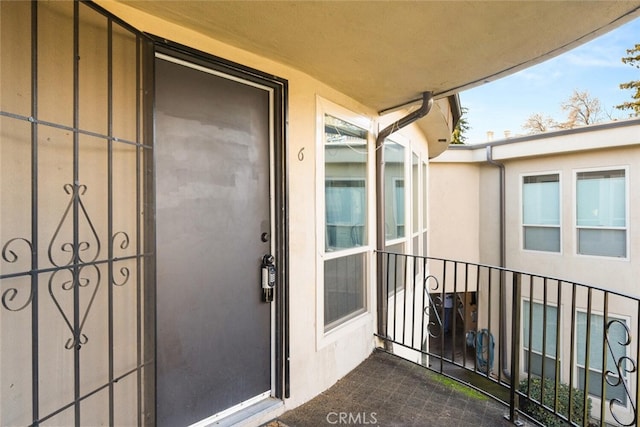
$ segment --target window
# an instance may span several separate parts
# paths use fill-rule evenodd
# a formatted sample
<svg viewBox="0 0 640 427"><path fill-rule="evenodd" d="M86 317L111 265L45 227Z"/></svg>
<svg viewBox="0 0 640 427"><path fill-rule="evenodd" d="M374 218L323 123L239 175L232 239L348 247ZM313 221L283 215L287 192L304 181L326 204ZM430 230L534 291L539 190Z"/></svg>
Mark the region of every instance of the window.
<svg viewBox="0 0 640 427"><path fill-rule="evenodd" d="M361 246L365 240L364 228L366 213L366 204L365 183L364 179L327 179L325 183L326 229L326 249L331 250Z"/></svg>
<svg viewBox="0 0 640 427"><path fill-rule="evenodd" d="M323 138L324 154L324 195L325 219L324 232L325 236L324 249L324 326L326 331L365 311L368 255L367 214L369 204L367 196L368 184L368 142L369 134L367 130L339 118L325 114Z"/></svg>
<svg viewBox="0 0 640 427"><path fill-rule="evenodd" d="M522 344L524 351L524 371L540 377L542 376L542 364L544 358L544 374L546 378L555 378L556 368L560 369L560 361L556 359L556 349L558 317L557 307L546 305L546 327L536 327L530 328L530 325L543 325L545 320L544 316L545 306L539 303L531 303L525 300L523 306L523 312L522 316L523 324L523 333ZM545 343L544 351L545 355L543 359L543 339Z"/></svg>
<svg viewBox="0 0 640 427"><path fill-rule="evenodd" d="M427 167L427 163L425 160L422 164L422 189L420 193L422 197L422 230L423 250L422 255L428 255L427 251L428 245L427 231L428 221L428 190Z"/></svg>
<svg viewBox="0 0 640 427"><path fill-rule="evenodd" d="M577 238L577 253L585 255L605 256L627 258L626 204L626 173L624 169L613 170L578 172L576 176L576 216Z"/></svg>
<svg viewBox="0 0 640 427"><path fill-rule="evenodd" d="M604 324L604 316L592 313L590 317L590 336L588 353L589 357L588 383L588 393L597 397L601 397L603 370L609 373L605 382L605 391L607 400L617 399L625 405L627 404L627 395L622 381L628 380L619 376L616 362L620 364L621 371L626 373L625 366L626 349L624 344L628 342L629 336L626 322L622 319L612 317L608 317L607 328ZM579 387L584 390L587 347L587 329L588 315L584 312L577 312L577 342L576 346L578 377ZM603 364L603 346L605 346L606 356L606 368ZM606 334L602 332L606 330Z"/></svg>
<svg viewBox="0 0 640 427"><path fill-rule="evenodd" d="M387 139L384 143L385 179L385 234L387 240L391 240L405 237L405 158L405 149L402 145Z"/></svg>
<svg viewBox="0 0 640 427"><path fill-rule="evenodd" d="M522 199L523 249L552 252L560 252L561 243L560 234L560 207L559 174L551 174L527 176L523 177Z"/></svg>
<svg viewBox="0 0 640 427"><path fill-rule="evenodd" d="M398 142L388 139L384 143L384 154L385 170L384 174L385 186L384 194L385 204L385 248L388 252L401 253L406 253L406 232L409 227L405 227L405 147ZM389 281L387 290L389 295L404 290L406 283L406 269L404 257L390 257L388 265L386 265Z"/></svg>

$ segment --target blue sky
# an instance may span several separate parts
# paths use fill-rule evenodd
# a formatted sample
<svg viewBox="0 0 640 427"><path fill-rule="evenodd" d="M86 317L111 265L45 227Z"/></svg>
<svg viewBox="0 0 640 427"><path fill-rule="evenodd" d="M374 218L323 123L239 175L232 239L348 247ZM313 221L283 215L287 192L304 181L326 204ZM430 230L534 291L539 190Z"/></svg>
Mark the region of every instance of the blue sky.
<svg viewBox="0 0 640 427"><path fill-rule="evenodd" d="M640 79L640 70L620 61L626 54L626 50L640 42L640 19L636 19L588 43L545 62L496 81L459 93L462 106L468 108L467 119L471 128L466 134L468 144L487 142L487 131L494 131L494 139L503 139L505 130L510 130L512 136L527 133L521 127L531 114L540 113L560 121L566 120L566 113L561 110L560 104L570 97L574 89L590 92L591 96L600 100L604 112L608 112L614 118L627 118L629 113L614 109L614 106L631 99L632 91L620 89L618 84Z"/></svg>

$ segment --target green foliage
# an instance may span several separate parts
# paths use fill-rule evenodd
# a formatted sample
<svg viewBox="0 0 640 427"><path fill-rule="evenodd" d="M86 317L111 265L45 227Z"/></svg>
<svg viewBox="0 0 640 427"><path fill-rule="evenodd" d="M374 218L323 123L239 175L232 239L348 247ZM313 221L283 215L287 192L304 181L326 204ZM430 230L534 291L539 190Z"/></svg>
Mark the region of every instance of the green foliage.
<svg viewBox="0 0 640 427"><path fill-rule="evenodd" d="M633 101L624 103L616 106L617 109L622 110L631 110L631 115L640 116L640 80L632 81L620 84L620 88L635 91L632 95ZM636 68L640 68L640 44L636 44L634 48L626 50L628 56L622 58L622 62Z"/></svg>
<svg viewBox="0 0 640 427"><path fill-rule="evenodd" d="M520 397L520 409L527 414L544 425L550 427L555 427L568 426L569 423L559 418L549 411L533 401L542 402L542 383L541 379L532 377L530 382L526 379L520 382L519 386L519 390L526 395L529 390L530 400L525 397ZM572 392L572 421L579 425L583 425L584 405L584 391L574 388ZM557 412L567 418L569 410L569 386L560 382L557 389L558 401ZM545 379L544 384L544 405L550 408L554 409L555 393L555 382L550 379ZM591 399L587 399L587 417L590 418L591 410Z"/></svg>
<svg viewBox="0 0 640 427"><path fill-rule="evenodd" d="M468 111L467 107L462 107L461 112L461 116L456 125L452 133L452 137L451 144L464 144L467 138L465 134L470 128L470 127L466 118L465 115Z"/></svg>

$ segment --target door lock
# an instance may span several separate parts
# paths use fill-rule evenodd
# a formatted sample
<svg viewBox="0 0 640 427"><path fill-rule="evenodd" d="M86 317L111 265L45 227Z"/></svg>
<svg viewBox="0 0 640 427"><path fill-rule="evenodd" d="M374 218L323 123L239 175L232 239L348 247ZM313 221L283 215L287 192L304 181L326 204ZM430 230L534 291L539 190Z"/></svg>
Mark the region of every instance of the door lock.
<svg viewBox="0 0 640 427"><path fill-rule="evenodd" d="M276 284L276 268L274 263L275 259L274 259L273 255L268 254L263 256L262 261L261 267L262 289L262 298L263 302L269 303L273 301L274 295L274 288Z"/></svg>

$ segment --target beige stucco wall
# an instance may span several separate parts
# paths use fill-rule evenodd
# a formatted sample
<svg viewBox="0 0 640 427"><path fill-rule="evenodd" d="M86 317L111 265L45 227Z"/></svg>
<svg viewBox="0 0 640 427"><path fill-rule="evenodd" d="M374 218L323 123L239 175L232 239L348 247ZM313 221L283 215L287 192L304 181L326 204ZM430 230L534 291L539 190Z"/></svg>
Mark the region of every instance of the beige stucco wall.
<svg viewBox="0 0 640 427"><path fill-rule="evenodd" d="M640 199L636 188L640 166L640 147L627 147L585 152L570 153L541 158L506 161L506 178L507 264L510 268L526 270L617 290L634 295L640 295L636 282L640 272L640 263L633 262L640 254L640 240L636 228L640 221ZM624 259L578 255L576 245L575 212L575 170L598 168L628 167L628 234L629 240L628 251L629 259ZM521 231L521 174L542 173L559 171L561 178L561 254L523 250Z"/></svg>
<svg viewBox="0 0 640 427"><path fill-rule="evenodd" d="M564 279L623 293L637 298L640 294L638 287L640 238L637 228L640 223L640 198L637 186L640 181L640 120L512 141L497 142L493 148L493 159L505 166L505 220L506 236L505 264L507 268ZM486 147L452 148L430 164L431 230L431 254L499 266L499 168L488 163ZM576 254L575 199L575 171L625 168L627 175L627 230L628 236L627 259ZM522 175L560 173L561 253L524 250L522 239L522 202L521 197ZM568 383L570 374L577 375L575 362L571 360L571 338L572 295L570 286L564 286L559 314L562 323L560 355L561 381ZM626 320L630 328L632 356L637 342L637 304L631 299L608 295L607 315ZM529 276L525 276L522 297L544 302L543 279L534 279L533 294L529 296ZM578 288L575 300L575 310L586 311L588 304L588 294L585 288ZM594 314L604 311L604 292L595 289L591 295ZM547 291L547 303L557 305L557 281L549 280ZM494 285L495 296L479 295L480 305L486 307L490 298L496 305L498 296ZM479 325L485 327L488 322L481 309ZM492 314L492 325L498 325L497 309ZM627 409L616 407L617 415L624 414ZM631 390L635 387L636 376L631 375ZM524 358L521 352L520 367L523 376ZM508 289L505 297L509 302L512 294ZM467 224L460 226L461 217L466 218ZM494 334L498 349L500 337ZM595 408L601 403L593 397ZM475 213L467 212L475 207ZM465 238L463 231L471 235Z"/></svg>
<svg viewBox="0 0 640 427"><path fill-rule="evenodd" d="M480 261L480 236L479 213L481 208L480 189L480 172L478 166L474 164L450 163L432 161L430 165L429 182L429 256L476 262Z"/></svg>
<svg viewBox="0 0 640 427"><path fill-rule="evenodd" d="M598 127L589 132L579 132L550 135L547 140L539 138L496 144L493 148L493 159L505 165L505 183L506 267L518 269L604 287L613 287L617 290L635 295L640 294L634 281L640 272L640 264L632 261L639 256L640 246L636 224L640 224L640 198L635 186L640 168L640 125L634 122L613 127ZM430 163L431 233L431 254L495 265L499 265L499 169L486 161L485 147L466 147L466 149L451 149ZM628 168L628 259L576 255L575 206L575 170L607 168ZM561 254L522 250L521 231L521 183L523 174L552 173L561 174Z"/></svg>
<svg viewBox="0 0 640 427"><path fill-rule="evenodd" d="M291 398L285 402L285 408L292 408L310 399L334 383L367 357L374 348L375 306L373 298L368 313L356 323L332 332L336 339L317 340L322 327L317 324L317 289L318 247L315 233L317 221L321 221L316 204L316 162L318 114L316 110L318 97L328 100L355 113L376 120L377 113L307 75L289 67L205 37L200 34L157 19L117 3L98 1L100 5L139 29L232 61L269 73L288 80L289 95L288 148L289 173L290 301L291 346L290 350L291 388ZM413 143L419 146L421 151L426 151L426 142L421 133L412 126L402 131ZM371 295L375 295L374 287L370 285L368 291Z"/></svg>
<svg viewBox="0 0 640 427"><path fill-rule="evenodd" d="M49 126L37 126L37 224L39 236L37 243L32 240L32 167L31 126L29 122L2 117L0 121L0 180L2 187L0 210L0 241L3 248L0 272L4 275L28 272L32 268L31 245L38 256L38 297L36 302L29 274L2 280L2 305L0 309L0 425L26 425L31 423L32 306L37 305L40 417L74 401L74 351L64 347L82 346L82 393L89 393L109 380L108 343L107 311L110 287L113 306L118 308L113 320L113 370L116 377L136 368L136 335L137 281L135 258L113 262L113 283L123 286L110 286L107 264L102 262L81 268L77 274L82 287L80 307L83 326L80 341L76 343L63 315L70 316L72 268L63 268L47 274L48 268L69 266L73 211L64 212L73 197L74 185L84 208L79 210L80 257L85 263L106 258L109 224L104 212L108 212L107 145L101 138L84 134L78 136L79 169L75 178L73 172L73 131ZM39 5L37 106L39 119L71 127L73 123L73 66L72 2L51 2ZM32 115L30 2L2 2L0 11L2 15L0 77L0 110L25 116ZM79 54L83 61L78 70L78 88L83 95L79 105L79 127L97 134L107 134L107 67L106 19L94 20L82 13L84 37L79 41ZM112 210L111 223L115 257L135 256L137 243L135 190L136 186L136 148L130 144L112 142ZM113 136L130 141L136 140L135 71L135 37L114 27L113 53L120 60L114 65L113 102L120 107L111 115ZM115 398L114 423L129 426L137 420L136 377L131 375L119 381ZM109 403L104 390L83 404L83 424L98 425ZM73 424L71 410L60 413L47 421L53 425Z"/></svg>

